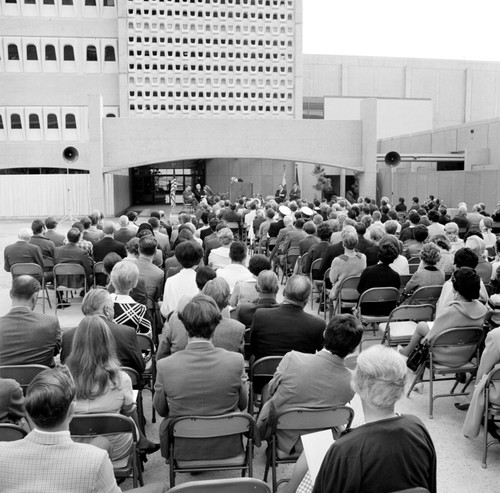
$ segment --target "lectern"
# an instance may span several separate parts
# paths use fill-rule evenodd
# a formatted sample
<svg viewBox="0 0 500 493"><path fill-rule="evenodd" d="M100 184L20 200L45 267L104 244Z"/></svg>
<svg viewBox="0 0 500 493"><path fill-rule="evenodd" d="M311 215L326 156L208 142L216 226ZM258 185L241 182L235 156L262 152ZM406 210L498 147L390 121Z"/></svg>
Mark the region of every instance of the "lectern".
<svg viewBox="0 0 500 493"><path fill-rule="evenodd" d="M238 197L247 196L245 197L251 198L253 195L253 183L247 182L232 182L230 185L230 201L235 202Z"/></svg>

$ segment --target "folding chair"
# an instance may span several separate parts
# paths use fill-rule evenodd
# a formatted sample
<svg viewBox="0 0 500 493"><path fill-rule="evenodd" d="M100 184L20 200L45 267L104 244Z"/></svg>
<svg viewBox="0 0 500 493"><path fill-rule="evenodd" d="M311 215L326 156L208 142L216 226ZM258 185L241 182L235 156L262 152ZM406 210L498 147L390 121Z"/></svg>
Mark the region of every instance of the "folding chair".
<svg viewBox="0 0 500 493"><path fill-rule="evenodd" d="M428 381L422 379L427 364L429 368L429 418L433 419L433 402L439 397L469 395L465 391L472 380L477 371L479 359L479 348L484 338L484 332L482 328L476 327L462 327L445 330L430 342L428 359L418 368L414 379L407 393L408 398L416 383L420 381ZM447 381L455 381L450 393L434 395L434 383L438 381ZM459 383L458 375L468 373L472 374L460 393L454 392ZM435 378L436 375L446 375L451 373L454 377ZM475 362L470 361L475 357Z"/></svg>
<svg viewBox="0 0 500 493"><path fill-rule="evenodd" d="M267 450L266 466L264 476L264 481L267 481L270 466L272 470L272 489L274 493L277 489L277 464L295 463L301 453L297 452L290 455L279 449L278 431L283 430L299 430L307 433L336 428L343 426L350 428L354 415L354 411L349 407L343 406L333 407L334 408L322 409L293 408L277 415L274 421L272 431L270 445Z"/></svg>
<svg viewBox="0 0 500 493"><path fill-rule="evenodd" d="M140 377L147 382L147 386L142 389L147 388L151 393L153 400L155 391L154 388L156 381L156 364L155 349L153 341L150 337L144 334L137 334L137 338L139 347L144 356L146 354L145 360L146 364L146 368ZM154 406L152 406L152 422L156 423L156 418Z"/></svg>
<svg viewBox="0 0 500 493"><path fill-rule="evenodd" d="M95 288L100 287L104 287L106 286L109 279L108 275L105 271L103 262L97 262L94 264L93 271L93 287ZM99 278L99 283L98 281Z"/></svg>
<svg viewBox="0 0 500 493"><path fill-rule="evenodd" d="M309 273L303 270L306 263L309 254L310 253L306 252L298 259L299 264L298 266L297 273L301 275L308 275Z"/></svg>
<svg viewBox="0 0 500 493"><path fill-rule="evenodd" d="M408 299L405 304L411 305L430 304L435 307L439 298L441 294L442 289L443 285L434 285L430 286L426 286L418 288Z"/></svg>
<svg viewBox="0 0 500 493"><path fill-rule="evenodd" d="M380 287L369 289L361 294L358 300L357 306L358 318L363 325L373 326L372 327L375 336L375 325L388 321L390 313L396 306L400 296L399 290L393 287ZM376 309L374 312L372 308L379 308L380 310ZM381 303L385 304L380 308Z"/></svg>
<svg viewBox="0 0 500 493"><path fill-rule="evenodd" d="M145 422L142 391L144 387L139 373L135 369L127 367L121 367L121 370L128 374L132 382L133 389L137 391L137 401L136 399L137 407L137 412L139 420L139 424L141 429L144 434L145 432Z"/></svg>
<svg viewBox="0 0 500 493"><path fill-rule="evenodd" d="M14 424L6 423L0 423L0 442L10 442L20 440L24 438L27 434L26 430L19 426Z"/></svg>
<svg viewBox="0 0 500 493"><path fill-rule="evenodd" d="M324 319L326 322L327 306L330 313L330 307L331 303L330 302L329 295L331 291L333 286L330 280L330 274L331 268L328 268L324 275L323 280L323 299L324 315ZM320 306L318 306L318 315L320 311Z"/></svg>
<svg viewBox="0 0 500 493"><path fill-rule="evenodd" d="M235 238L236 239L240 239L241 237L241 224L242 223L234 221L236 222L228 222L226 227L228 227L232 231Z"/></svg>
<svg viewBox="0 0 500 493"><path fill-rule="evenodd" d="M337 299L335 303L334 310L334 314L341 314L343 309L351 309L356 307L358 301L360 296L357 290L357 287L359 283L360 276L351 276L344 279L340 284Z"/></svg>
<svg viewBox="0 0 500 493"><path fill-rule="evenodd" d="M310 269L309 276L311 283L312 287L311 292L311 309L313 308L314 298L314 289L316 286L318 296L321 298L321 290L323 287L323 276L321 279L317 279L318 275L317 271L318 271L323 260L324 259L320 258L313 261Z"/></svg>
<svg viewBox="0 0 500 493"><path fill-rule="evenodd" d="M87 281L84 268L79 264L67 263L55 264L53 271L54 273L54 283L55 291L69 301L68 294L70 294L73 298L73 292L78 292L82 290L86 293L87 291ZM58 303L56 300L55 310L57 316Z"/></svg>
<svg viewBox="0 0 500 493"><path fill-rule="evenodd" d="M255 396L257 392L255 385L257 378L259 385L259 390L271 380L277 368L283 357L281 356L267 356L259 359L251 363L249 371L249 392L248 411L250 415L254 415L254 408L257 403L260 407L261 403L256 401Z"/></svg>
<svg viewBox="0 0 500 493"><path fill-rule="evenodd" d="M49 296L48 289L45 283L44 272L43 268L39 265L34 263L18 263L13 265L12 265L10 271L13 279L21 275L29 275L35 278L39 281L41 285L42 299L42 310L45 314L45 299L49 305L49 308L52 308L51 302Z"/></svg>
<svg viewBox="0 0 500 493"><path fill-rule="evenodd" d="M400 290L402 292L411 278L412 276L412 274L402 274L404 275L400 275L400 279L401 283Z"/></svg>
<svg viewBox="0 0 500 493"><path fill-rule="evenodd" d="M243 477L247 472L250 477L253 473L253 451L255 424L253 417L246 413L237 412L224 415L212 416L188 416L173 418L168 424L167 430L169 445L170 479L170 487L175 486L175 475L179 472L200 472L218 470L241 470ZM240 441L235 446L236 454L230 458L213 458L213 451L210 446L211 440L223 437L231 438ZM192 460L186 457L190 453L185 450L180 454L176 448L176 442L180 439L188 439L193 450L193 454L196 459ZM205 455L199 449L199 442L203 442L203 447L206 451L206 457L200 458L200 455ZM246 447L243 446L243 436L246 436Z"/></svg>
<svg viewBox="0 0 500 493"><path fill-rule="evenodd" d="M35 364L30 365L10 365L0 366L0 378L9 378L14 380L18 382L22 389L24 393L31 382L36 375L45 370L49 369L47 366Z"/></svg>
<svg viewBox="0 0 500 493"><path fill-rule="evenodd" d="M129 456L123 459L112 462L115 478L120 479L133 478L133 484L134 488L138 486L138 482L143 487L143 480L140 462L139 451L137 447L138 437L137 430L134 421L129 417L114 413L98 413L94 414L82 414L74 415L70 425L70 432L71 436L80 437L94 437L100 435L104 436L125 433L130 433L133 439L132 446Z"/></svg>
<svg viewBox="0 0 500 493"><path fill-rule="evenodd" d="M255 493L271 493L271 489L267 484L260 480L255 478L232 478L228 479L222 479L199 481L187 482L169 489L169 493Z"/></svg>
<svg viewBox="0 0 500 493"><path fill-rule="evenodd" d="M495 439L488 442L488 433L495 427L500 426L500 406L497 404L490 403L490 395L491 387L495 386L500 387L500 365L497 364L488 374L484 390L484 420L483 424L484 428L483 433L483 452L482 467L487 468L487 455L488 449L491 445L498 444L498 440ZM496 435L500 435L500 428L499 431Z"/></svg>
<svg viewBox="0 0 500 493"><path fill-rule="evenodd" d="M420 265L421 260L420 257L411 257L408 262L409 268L409 272L410 274L414 274L418 269Z"/></svg>
<svg viewBox="0 0 500 493"><path fill-rule="evenodd" d="M434 305L428 304L414 306L404 305L395 308L391 313L387 322L383 322L379 324L379 332L382 336L382 345L386 342L389 347L393 347L399 344L404 344L409 342L414 332L418 322L423 321L429 321L433 320L435 309Z"/></svg>

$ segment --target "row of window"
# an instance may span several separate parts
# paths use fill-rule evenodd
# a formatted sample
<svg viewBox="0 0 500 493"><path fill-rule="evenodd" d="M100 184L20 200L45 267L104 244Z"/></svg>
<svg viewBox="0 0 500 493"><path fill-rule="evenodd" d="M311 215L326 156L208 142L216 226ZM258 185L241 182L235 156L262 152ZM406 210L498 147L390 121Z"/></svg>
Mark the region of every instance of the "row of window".
<svg viewBox="0 0 500 493"><path fill-rule="evenodd" d="M205 23L195 24L187 24L160 23L136 22L128 22L128 29L134 31L148 30L162 32L166 31L168 32L173 31L185 33L192 33L197 32L198 34L211 33L217 34L221 33L251 35L249 34L281 36L294 36L294 26L264 25L232 24L209 24Z"/></svg>
<svg viewBox="0 0 500 493"><path fill-rule="evenodd" d="M21 59L19 47L14 42L7 45L7 60L19 60ZM25 59L28 61L34 61L39 60L39 56L37 46L34 44L27 44L26 47ZM46 61L57 61L56 49L54 45L48 44L43 47L43 56ZM86 61L98 61L98 52L95 45L86 45ZM116 62L115 47L107 45L104 49L104 62ZM75 61L75 52L72 45L64 45L63 50L63 61Z"/></svg>
<svg viewBox="0 0 500 493"><path fill-rule="evenodd" d="M206 58L235 60L273 60L277 61L286 59L293 62L293 52L281 53L276 51L256 52L239 51L235 52L231 51L181 51L149 49L129 49L129 57L133 57L140 58L144 57L159 58L183 58L187 60L202 60Z"/></svg>
<svg viewBox="0 0 500 493"><path fill-rule="evenodd" d="M40 118L38 114L34 113L28 115L28 129L41 129ZM16 113L10 114L10 128L14 130L23 128L21 115ZM57 114L49 113L46 120L46 129L59 129L59 124ZM76 129L77 127L75 114L69 113L65 115L64 122L64 128L69 129ZM0 129L4 129L4 123L1 114L0 117Z"/></svg>
<svg viewBox="0 0 500 493"><path fill-rule="evenodd" d="M280 106L276 105L272 106L268 105L237 105L201 104L197 105L193 104L178 104L174 105L156 104L130 104L129 107L130 111L136 111L140 112L145 111L158 111L181 112L199 113L208 112L212 112L216 113L223 112L235 113L234 112L242 113L252 112L252 113L293 114L293 106Z"/></svg>
<svg viewBox="0 0 500 493"><path fill-rule="evenodd" d="M189 10L162 10L134 8L129 8L127 12L129 16L137 15L138 16L165 16L169 18L173 17L182 18L184 17L193 19L198 18L231 19L244 20L287 21L293 21L293 13L266 13L251 11L243 11L207 10Z"/></svg>
<svg viewBox="0 0 500 493"><path fill-rule="evenodd" d="M207 73L218 72L222 74L230 72L239 73L264 74L278 74L285 75L294 73L292 65L287 67L269 66L264 66L260 65L256 66L224 65L212 65L208 64L204 65L173 64L139 63L129 63L129 71L136 71L170 72L183 73L183 72L190 73Z"/></svg>
<svg viewBox="0 0 500 493"><path fill-rule="evenodd" d="M222 91L172 91L130 90L128 95L132 98L165 98L185 99L190 98L195 100L199 99L201 100L224 99L251 100L266 100L279 99L283 101L293 99L293 95L291 92L285 93L258 92Z"/></svg>
<svg viewBox="0 0 500 493"><path fill-rule="evenodd" d="M289 8L293 8L294 4L294 0L151 0L150 4L159 3L192 5L196 4L217 5L229 5L269 7L281 7L286 6ZM134 2L138 4L143 3L143 0L127 0L130 2Z"/></svg>
<svg viewBox="0 0 500 493"><path fill-rule="evenodd" d="M56 0L37 0L19 0L5 0L5 4L19 4L23 3L26 5L36 5L37 3L43 5L56 5ZM115 0L101 0L103 7L115 7ZM74 1L72 0L59 0L61 6L74 6ZM97 6L97 0L84 0L84 6Z"/></svg>
<svg viewBox="0 0 500 493"><path fill-rule="evenodd" d="M128 41L129 45L137 44L144 45L184 45L225 46L234 46L238 47L242 46L246 49L250 48L267 47L277 47L284 49L293 47L293 39L275 39L261 38L255 39L241 38L237 38L218 36L205 37L201 36L195 38L179 37L169 37L143 36L129 36Z"/></svg>

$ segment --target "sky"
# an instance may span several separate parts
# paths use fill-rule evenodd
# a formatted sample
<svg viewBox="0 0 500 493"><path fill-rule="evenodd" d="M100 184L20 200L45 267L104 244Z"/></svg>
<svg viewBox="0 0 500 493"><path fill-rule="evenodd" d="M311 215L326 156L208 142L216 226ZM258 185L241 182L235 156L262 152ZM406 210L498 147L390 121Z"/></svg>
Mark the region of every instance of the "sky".
<svg viewBox="0 0 500 493"><path fill-rule="evenodd" d="M373 56L467 60L500 61L500 0L411 0L303 0L303 53L310 54Z"/></svg>

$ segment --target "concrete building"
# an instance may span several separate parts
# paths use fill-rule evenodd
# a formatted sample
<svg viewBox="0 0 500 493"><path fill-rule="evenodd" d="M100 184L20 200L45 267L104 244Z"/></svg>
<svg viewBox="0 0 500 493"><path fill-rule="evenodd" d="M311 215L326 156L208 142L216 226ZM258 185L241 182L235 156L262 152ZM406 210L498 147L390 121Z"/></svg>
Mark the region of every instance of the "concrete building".
<svg viewBox="0 0 500 493"><path fill-rule="evenodd" d="M176 176L179 196L186 185L207 184L216 192L228 192L231 175L252 183L254 193L272 195L285 174L289 187L298 175L303 195L312 199L316 193L314 167L319 164L332 179L335 193L343 194L358 181L361 195L376 196L377 140L500 115L497 80L500 64L349 57L326 57L302 54L302 1L296 0L0 0L0 217L84 214L95 208L114 215L135 204L164 203L170 180Z"/></svg>

